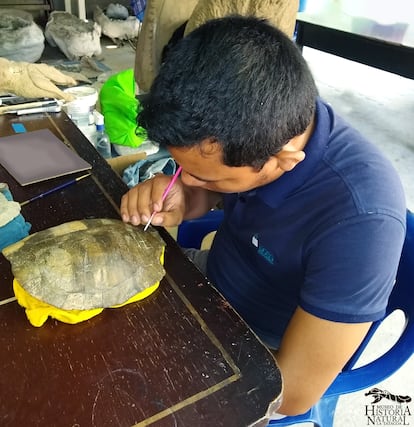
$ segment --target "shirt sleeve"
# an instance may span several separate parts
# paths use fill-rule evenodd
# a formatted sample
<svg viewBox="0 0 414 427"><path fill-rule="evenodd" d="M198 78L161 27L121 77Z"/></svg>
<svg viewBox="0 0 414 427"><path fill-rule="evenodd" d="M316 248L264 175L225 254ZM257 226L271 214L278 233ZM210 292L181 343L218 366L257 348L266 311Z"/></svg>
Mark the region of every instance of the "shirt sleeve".
<svg viewBox="0 0 414 427"><path fill-rule="evenodd" d="M384 214L364 214L340 222L330 227L316 238L312 240L312 244L304 254L304 261L306 268L305 281L300 293L300 306L306 311L318 317L333 321L352 323L366 322L378 320L384 316L389 296L394 284L405 235L405 224L395 217Z"/></svg>

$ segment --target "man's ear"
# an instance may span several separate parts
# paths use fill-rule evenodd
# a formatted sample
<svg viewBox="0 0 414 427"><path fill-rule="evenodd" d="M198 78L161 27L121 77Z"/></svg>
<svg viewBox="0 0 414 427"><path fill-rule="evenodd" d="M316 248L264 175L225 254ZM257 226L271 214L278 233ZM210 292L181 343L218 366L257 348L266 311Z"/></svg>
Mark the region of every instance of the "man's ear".
<svg viewBox="0 0 414 427"><path fill-rule="evenodd" d="M300 150L294 150L290 149L286 145L281 151L277 153L275 157L277 158L279 168L286 172L290 171L299 163L305 159L305 152Z"/></svg>
<svg viewBox="0 0 414 427"><path fill-rule="evenodd" d="M209 156L214 155L218 153L222 153L222 147L220 143L215 139L211 138L204 140L200 142L199 146L200 154L203 156Z"/></svg>

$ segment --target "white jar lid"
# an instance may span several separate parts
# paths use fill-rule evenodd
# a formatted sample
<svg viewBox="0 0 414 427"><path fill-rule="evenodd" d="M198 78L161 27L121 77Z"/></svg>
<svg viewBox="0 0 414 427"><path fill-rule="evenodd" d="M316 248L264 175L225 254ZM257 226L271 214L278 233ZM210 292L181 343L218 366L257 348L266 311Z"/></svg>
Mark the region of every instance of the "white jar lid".
<svg viewBox="0 0 414 427"><path fill-rule="evenodd" d="M75 96L75 101L80 102L88 106L88 107L95 106L98 99L98 94L95 88L91 86L77 86L73 87L67 88L63 92L69 93Z"/></svg>

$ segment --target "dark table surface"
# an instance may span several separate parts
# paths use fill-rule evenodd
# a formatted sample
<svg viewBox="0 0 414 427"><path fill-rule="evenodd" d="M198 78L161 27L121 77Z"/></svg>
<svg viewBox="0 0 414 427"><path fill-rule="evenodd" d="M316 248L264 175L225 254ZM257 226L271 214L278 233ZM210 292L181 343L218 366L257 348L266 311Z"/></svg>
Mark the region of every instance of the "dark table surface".
<svg viewBox="0 0 414 427"><path fill-rule="evenodd" d="M2 369L0 380L0 426L129 426L215 426L238 427L251 425L264 426L270 412L277 410L282 385L279 371L272 356L224 299L186 258L169 234L162 228L156 228L166 243L165 268L167 273L156 292L144 300L118 309L107 309L93 319L74 325L65 324L49 318L41 328L31 326L23 309L13 299L11 267L7 260L0 253L0 358ZM92 165L92 176L60 191L22 207L22 215L32 226L31 233L69 221L87 218L119 218L120 198L128 188L63 112L55 115L0 116L0 136L14 135L12 123L23 124L27 132L47 128ZM68 176L21 187L0 164L0 181L8 184L15 200L20 202L68 180Z"/></svg>

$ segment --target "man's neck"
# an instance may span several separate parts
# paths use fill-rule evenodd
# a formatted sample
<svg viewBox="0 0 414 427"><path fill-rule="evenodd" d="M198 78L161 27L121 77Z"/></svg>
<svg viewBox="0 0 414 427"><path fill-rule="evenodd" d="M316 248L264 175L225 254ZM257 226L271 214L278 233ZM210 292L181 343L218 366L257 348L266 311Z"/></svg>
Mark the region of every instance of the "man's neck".
<svg viewBox="0 0 414 427"><path fill-rule="evenodd" d="M309 140L313 133L315 125L315 116L314 114L310 123L306 129L305 132L293 138L289 142L289 144L297 150L299 151L304 149Z"/></svg>

